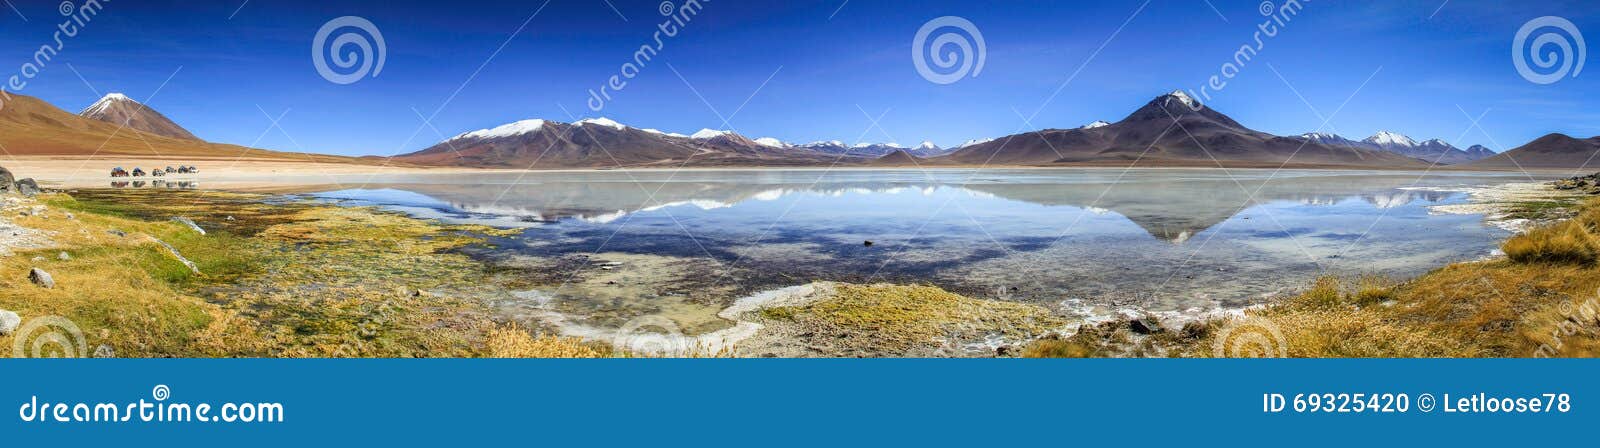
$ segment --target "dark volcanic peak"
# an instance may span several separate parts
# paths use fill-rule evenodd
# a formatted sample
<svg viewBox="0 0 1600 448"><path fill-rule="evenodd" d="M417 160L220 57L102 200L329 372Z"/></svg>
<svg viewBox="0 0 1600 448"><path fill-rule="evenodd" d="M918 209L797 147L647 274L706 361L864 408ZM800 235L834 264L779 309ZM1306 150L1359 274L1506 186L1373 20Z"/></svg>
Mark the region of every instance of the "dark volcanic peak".
<svg viewBox="0 0 1600 448"><path fill-rule="evenodd" d="M1370 149L1312 142L1299 138L1280 137L1247 128L1231 118L1199 102L1183 92L1176 91L1154 98L1119 122L1071 129L1053 129L1019 134L965 146L949 156L951 160L961 163L1035 165L1074 163L1126 166L1216 166L1220 164L1274 166L1285 164L1392 167L1399 168L1424 166L1417 160Z"/></svg>
<svg viewBox="0 0 1600 448"><path fill-rule="evenodd" d="M1541 137L1520 147L1512 149L1494 156L1468 164L1473 167L1509 169L1569 169L1592 170L1600 167L1600 137L1580 139L1557 133L1553 133Z"/></svg>
<svg viewBox="0 0 1600 448"><path fill-rule="evenodd" d="M78 114L83 117L107 122L152 134L168 137L189 140L200 140L188 131L158 112L120 93L110 93Z"/></svg>
<svg viewBox="0 0 1600 448"><path fill-rule="evenodd" d="M896 150L888 154L869 162L874 165L887 166L915 166L921 164L921 158L917 157L902 149L903 150Z"/></svg>

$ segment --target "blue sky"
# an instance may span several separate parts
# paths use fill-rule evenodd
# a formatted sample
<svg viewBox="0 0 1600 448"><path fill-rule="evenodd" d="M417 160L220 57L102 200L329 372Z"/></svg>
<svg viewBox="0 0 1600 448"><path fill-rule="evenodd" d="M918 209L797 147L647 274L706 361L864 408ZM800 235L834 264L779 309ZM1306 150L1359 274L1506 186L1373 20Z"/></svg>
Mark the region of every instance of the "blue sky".
<svg viewBox="0 0 1600 448"><path fill-rule="evenodd" d="M741 134L800 142L824 140L952 144L1040 128L1071 128L1096 120L1116 121L1161 92L1200 88L1257 29L1259 1L1179 0L1075 2L1023 1L711 0L609 104L601 114L632 126L684 133L723 126L719 113ZM204 139L276 149L345 154L393 154L421 149L451 135L530 117L564 121L595 115L584 104L651 36L662 19L659 1L595 0L428 2L233 0L198 2L113 0L22 92L75 112L97 99L96 92L119 91L153 106ZM1527 20L1546 15L1563 16L1600 39L1600 6L1560 2L1302 0L1304 8L1208 105L1258 130L1284 135L1313 131L1331 114L1330 130L1356 139L1384 130L1504 151L1551 131L1585 137L1600 134L1600 113L1586 102L1597 97L1600 66L1547 86L1520 77L1511 59L1512 37ZM382 73L345 86L326 81L313 68L310 41L324 22L345 15L363 16L380 28L388 48ZM912 37L925 22L940 16L962 16L976 25L987 43L982 74L942 86L923 79L911 59ZM0 9L0 73L8 77L45 42L60 19L58 2L11 0L17 10Z"/></svg>

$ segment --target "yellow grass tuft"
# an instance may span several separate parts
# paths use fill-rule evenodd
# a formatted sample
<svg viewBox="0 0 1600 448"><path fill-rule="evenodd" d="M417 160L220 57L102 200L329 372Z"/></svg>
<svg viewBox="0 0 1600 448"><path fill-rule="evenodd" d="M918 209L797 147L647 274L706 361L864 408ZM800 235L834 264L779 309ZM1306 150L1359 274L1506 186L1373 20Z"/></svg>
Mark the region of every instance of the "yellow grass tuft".
<svg viewBox="0 0 1600 448"><path fill-rule="evenodd" d="M493 358L599 358L608 357L607 353L582 343L581 339L548 335L534 336L527 331L515 325L505 325L488 330L486 345L487 349L485 356Z"/></svg>

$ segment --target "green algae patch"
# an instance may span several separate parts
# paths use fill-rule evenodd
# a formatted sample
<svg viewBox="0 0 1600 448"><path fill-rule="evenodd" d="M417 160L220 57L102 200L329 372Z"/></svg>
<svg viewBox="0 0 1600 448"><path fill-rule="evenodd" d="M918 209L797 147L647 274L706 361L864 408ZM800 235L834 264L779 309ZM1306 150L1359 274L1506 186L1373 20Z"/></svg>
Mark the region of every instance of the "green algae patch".
<svg viewBox="0 0 1600 448"><path fill-rule="evenodd" d="M525 348L572 341L542 338L527 331L530 343L513 338L492 319L483 300L500 292L484 266L452 250L501 231L477 226L450 226L369 208L354 208L254 194L164 190L83 191L42 196L38 201L50 210L42 216L17 217L16 224L46 231L56 246L0 258L0 308L18 312L22 317L59 316L71 320L84 334L92 351L102 346L118 357L455 357L492 355L487 342L493 330L502 347L525 347L508 353L583 353L570 350L535 350ZM35 267L49 271L57 282L53 289L29 284L27 272ZM197 224L205 234L174 218L182 217ZM14 336L0 336L0 345L11 346Z"/></svg>
<svg viewBox="0 0 1600 448"><path fill-rule="evenodd" d="M1065 326L1067 321L1036 305L970 298L930 286L836 284L834 295L804 305L771 307L761 310L758 315L772 322L792 325L814 345L828 345L818 351L833 356L915 356L955 345L997 337L1013 340L1031 339Z"/></svg>

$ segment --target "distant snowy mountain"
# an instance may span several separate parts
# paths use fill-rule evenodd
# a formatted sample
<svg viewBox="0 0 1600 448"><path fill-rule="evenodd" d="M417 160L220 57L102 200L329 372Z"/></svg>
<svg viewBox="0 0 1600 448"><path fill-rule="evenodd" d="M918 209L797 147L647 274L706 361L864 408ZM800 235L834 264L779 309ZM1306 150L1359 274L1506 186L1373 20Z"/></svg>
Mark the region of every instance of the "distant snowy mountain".
<svg viewBox="0 0 1600 448"><path fill-rule="evenodd" d="M77 114L82 117L111 123L131 129L162 136L187 140L201 140L188 131L158 112L120 93L110 93Z"/></svg>
<svg viewBox="0 0 1600 448"><path fill-rule="evenodd" d="M1472 150L1461 150L1440 139L1431 139L1420 143L1408 136L1388 131L1381 131L1374 135L1359 141L1352 140L1330 133L1312 133L1302 134L1300 138L1324 144L1390 152L1411 157L1432 163L1445 164L1465 163L1493 156L1493 152L1475 144Z"/></svg>
<svg viewBox="0 0 1600 448"><path fill-rule="evenodd" d="M1103 121L1097 121L1092 122L1081 127L1080 129L1093 129L1102 127L1110 125L1110 123Z"/></svg>

